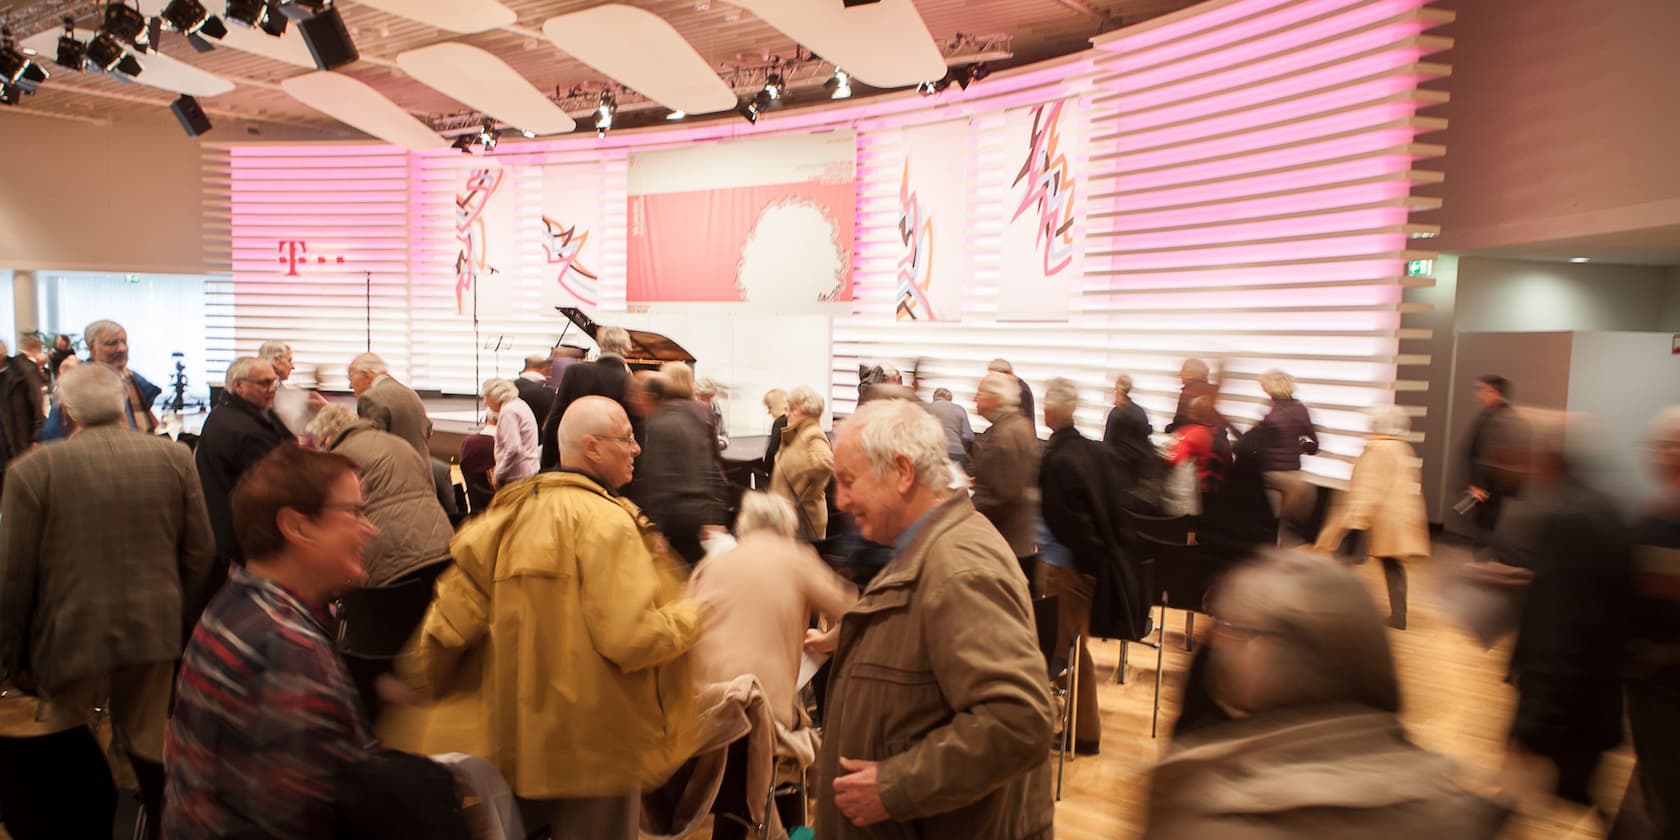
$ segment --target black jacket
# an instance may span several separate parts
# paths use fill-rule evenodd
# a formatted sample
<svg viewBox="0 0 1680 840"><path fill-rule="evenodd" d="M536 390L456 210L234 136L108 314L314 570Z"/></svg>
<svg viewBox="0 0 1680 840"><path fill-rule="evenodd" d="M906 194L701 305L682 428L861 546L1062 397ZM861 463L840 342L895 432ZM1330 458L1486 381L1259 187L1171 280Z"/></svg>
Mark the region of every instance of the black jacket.
<svg viewBox="0 0 1680 840"><path fill-rule="evenodd" d="M619 356L607 355L594 362L573 364L567 368L541 426L541 452L540 465L544 470L559 466L558 427L565 412L574 401L586 396L605 396L620 404L629 416L638 438L642 438L639 419L630 411L626 401L626 388L630 370Z"/></svg>
<svg viewBox="0 0 1680 840"><path fill-rule="evenodd" d="M1484 408L1473 421L1466 453L1470 484L1496 494L1504 493L1509 489L1501 476L1493 469L1503 450L1519 448L1524 444L1523 437L1524 426L1509 403L1501 403L1490 408Z"/></svg>
<svg viewBox="0 0 1680 840"><path fill-rule="evenodd" d="M263 411L231 392L224 392L219 403L206 419L194 456L216 545L217 557L224 562L242 562L243 555L238 546L232 521L231 494L241 474L275 448L294 439L282 422L272 411Z"/></svg>
<svg viewBox="0 0 1680 840"><path fill-rule="evenodd" d="M1146 633L1151 595L1146 589L1143 572L1137 564L1123 506L1124 468L1113 448L1085 438L1071 427L1052 432L1044 451L1039 474L1043 519L1056 541L1069 550L1079 573L1096 577L1099 592L1120 597L1094 597L1091 633L1104 633L1104 637L1140 638ZM1099 615L1096 604L1106 604L1109 615Z"/></svg>
<svg viewBox="0 0 1680 840"><path fill-rule="evenodd" d="M702 526L727 524L724 490L716 464L716 446L707 418L710 410L693 399L666 399L646 425L646 443L636 464L635 479L626 491L665 536L673 549L691 564L698 562L704 554L697 535Z"/></svg>
<svg viewBox="0 0 1680 840"><path fill-rule="evenodd" d="M781 433L787 426L787 415L783 414L775 418L770 429L766 452L763 459L763 469L768 473L773 472L776 458L781 444Z"/></svg>
<svg viewBox="0 0 1680 840"><path fill-rule="evenodd" d="M1265 416L1248 434L1260 433L1264 436L1259 444L1260 466L1262 471L1293 471L1301 469L1301 454L1316 454L1319 446L1317 434L1306 405L1292 398L1275 400Z"/></svg>
<svg viewBox="0 0 1680 840"><path fill-rule="evenodd" d="M520 398L528 405L540 423L545 421L552 408L557 390L547 385L545 381L534 381L521 376L513 380Z"/></svg>
<svg viewBox="0 0 1680 840"><path fill-rule="evenodd" d="M0 444L0 465L11 458L22 454L34 445L45 418L43 405L44 383L36 363L20 353L10 358L6 368L0 372L0 427L4 433L4 444Z"/></svg>
<svg viewBox="0 0 1680 840"><path fill-rule="evenodd" d="M1510 560L1529 568L1534 575L1524 602L1511 663L1519 696L1511 732L1512 739L1533 753L1559 760L1575 759L1616 746L1622 738L1622 700L1618 656L1631 604L1631 552L1621 520L1609 499L1577 480L1567 478L1559 486L1534 490L1529 500L1534 509L1526 524L1527 550L1510 555Z"/></svg>

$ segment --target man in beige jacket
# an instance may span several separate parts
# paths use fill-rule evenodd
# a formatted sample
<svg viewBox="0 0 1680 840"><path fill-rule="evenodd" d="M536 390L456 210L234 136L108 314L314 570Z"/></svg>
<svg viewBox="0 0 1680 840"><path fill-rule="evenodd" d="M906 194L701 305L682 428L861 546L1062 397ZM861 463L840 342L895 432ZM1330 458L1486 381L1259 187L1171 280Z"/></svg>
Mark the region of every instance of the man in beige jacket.
<svg viewBox="0 0 1680 840"><path fill-rule="evenodd" d="M886 400L867 403L842 427L835 452L838 503L855 518L865 539L895 548L895 556L842 619L827 698L824 742L819 760L817 835L822 840L923 837L971 840L1047 840L1054 832L1048 754L1052 738L1052 712L1044 661L1038 649L1028 594L1009 547L963 493L950 493L946 438L937 420L914 402Z"/></svg>
<svg viewBox="0 0 1680 840"><path fill-rule="evenodd" d="M973 479L973 505L993 524L1008 543L1028 582L1034 581L1037 551L1035 520L1038 509L1037 477L1041 452L1033 421L1021 414L1021 390L1014 376L991 371L981 380L976 399L976 410L992 425L976 438L970 469Z"/></svg>

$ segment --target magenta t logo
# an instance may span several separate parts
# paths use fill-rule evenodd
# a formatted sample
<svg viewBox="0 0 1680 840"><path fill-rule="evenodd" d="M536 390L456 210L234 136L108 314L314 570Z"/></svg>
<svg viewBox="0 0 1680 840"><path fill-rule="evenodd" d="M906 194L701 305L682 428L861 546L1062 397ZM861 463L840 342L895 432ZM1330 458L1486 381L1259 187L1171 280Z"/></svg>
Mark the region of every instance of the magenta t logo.
<svg viewBox="0 0 1680 840"><path fill-rule="evenodd" d="M277 251L279 255L278 262L286 266L285 276L301 276L298 267L310 263L306 241L302 240L278 240ZM318 264L326 264L330 260L325 256L317 256L314 262ZM336 256L331 259L335 264L342 264L346 259L342 256Z"/></svg>

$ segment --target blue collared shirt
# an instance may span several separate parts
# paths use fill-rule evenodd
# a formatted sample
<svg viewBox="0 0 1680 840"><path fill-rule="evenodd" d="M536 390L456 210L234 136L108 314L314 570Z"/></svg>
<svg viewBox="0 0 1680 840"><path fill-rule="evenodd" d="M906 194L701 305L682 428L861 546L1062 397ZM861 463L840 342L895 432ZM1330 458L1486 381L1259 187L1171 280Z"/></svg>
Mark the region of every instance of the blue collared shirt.
<svg viewBox="0 0 1680 840"><path fill-rule="evenodd" d="M939 505L936 505L916 520L895 539L893 546L895 559L904 552L913 538L920 528Z"/></svg>

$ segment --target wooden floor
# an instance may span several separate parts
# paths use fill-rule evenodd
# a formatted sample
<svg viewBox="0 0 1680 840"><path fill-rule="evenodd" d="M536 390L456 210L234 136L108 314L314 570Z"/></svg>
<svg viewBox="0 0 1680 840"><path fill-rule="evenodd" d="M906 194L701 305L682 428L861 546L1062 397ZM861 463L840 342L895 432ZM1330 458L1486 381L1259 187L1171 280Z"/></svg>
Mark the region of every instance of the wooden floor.
<svg viewBox="0 0 1680 840"><path fill-rule="evenodd" d="M1488 651L1450 623L1441 610L1441 584L1467 556L1463 548L1442 545L1433 560L1410 565L1409 629L1390 632L1404 693L1403 721L1418 744L1458 759L1469 771L1490 776L1499 767L1516 693L1504 681L1510 650L1508 643ZM1149 770L1164 744L1149 737L1155 662L1153 649L1132 647L1127 685L1114 685L1114 668L1118 661L1118 643L1111 642L1092 648L1100 683L1099 700L1104 726L1101 756L1074 759L1067 765L1064 797L1057 807L1056 832L1058 840L1108 840L1137 836L1143 825ZM1542 813L1526 814L1513 821L1506 838L1598 838L1603 834L1595 818L1572 806L1552 805ZM1163 730L1176 714L1179 690L1190 661L1183 644L1184 613L1169 611L1162 713ZM1598 802L1610 812L1618 806L1634 761L1626 746L1609 757L1599 778ZM1358 569L1380 607L1387 606L1380 565L1373 562ZM1205 636L1205 620L1196 627L1198 637Z"/></svg>

